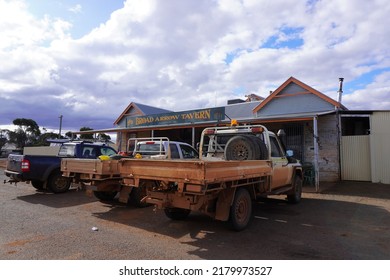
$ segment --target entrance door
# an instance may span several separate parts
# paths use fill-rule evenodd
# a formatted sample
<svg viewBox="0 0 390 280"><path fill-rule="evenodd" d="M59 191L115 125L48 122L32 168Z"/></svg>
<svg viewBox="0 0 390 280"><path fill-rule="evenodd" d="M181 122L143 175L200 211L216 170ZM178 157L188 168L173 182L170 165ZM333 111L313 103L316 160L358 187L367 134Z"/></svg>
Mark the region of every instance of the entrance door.
<svg viewBox="0 0 390 280"><path fill-rule="evenodd" d="M356 136L342 136L341 155L341 172L342 180L363 181L371 181L371 168L370 145L370 135L360 135Z"/></svg>

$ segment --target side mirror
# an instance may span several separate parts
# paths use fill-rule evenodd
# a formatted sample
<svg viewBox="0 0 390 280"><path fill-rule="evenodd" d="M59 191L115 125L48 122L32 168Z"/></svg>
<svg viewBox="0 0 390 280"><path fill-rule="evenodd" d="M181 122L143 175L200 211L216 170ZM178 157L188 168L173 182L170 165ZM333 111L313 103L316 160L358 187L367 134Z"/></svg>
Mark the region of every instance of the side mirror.
<svg viewBox="0 0 390 280"><path fill-rule="evenodd" d="M286 153L288 157L293 157L294 155L294 154L293 150L287 150Z"/></svg>

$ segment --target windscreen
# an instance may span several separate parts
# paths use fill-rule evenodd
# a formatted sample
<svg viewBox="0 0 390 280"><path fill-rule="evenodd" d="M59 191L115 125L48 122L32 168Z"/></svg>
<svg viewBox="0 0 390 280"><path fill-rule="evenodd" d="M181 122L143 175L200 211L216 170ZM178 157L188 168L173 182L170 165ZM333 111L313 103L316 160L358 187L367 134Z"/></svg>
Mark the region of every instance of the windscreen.
<svg viewBox="0 0 390 280"><path fill-rule="evenodd" d="M164 154L165 152L164 146L163 146L159 143L154 142L152 143L138 143L137 146L136 152L142 155L157 155L161 153Z"/></svg>
<svg viewBox="0 0 390 280"><path fill-rule="evenodd" d="M59 152L59 156L62 157L74 157L75 155L75 145L69 145L63 144L65 145L62 145Z"/></svg>

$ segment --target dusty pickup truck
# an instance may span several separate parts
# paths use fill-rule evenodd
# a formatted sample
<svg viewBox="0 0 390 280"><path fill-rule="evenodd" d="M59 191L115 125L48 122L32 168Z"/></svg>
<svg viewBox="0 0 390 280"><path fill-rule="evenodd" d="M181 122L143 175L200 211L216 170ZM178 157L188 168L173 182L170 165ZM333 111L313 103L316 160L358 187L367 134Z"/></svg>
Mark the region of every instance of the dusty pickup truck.
<svg viewBox="0 0 390 280"><path fill-rule="evenodd" d="M238 231L247 227L251 220L252 204L253 200L270 195L286 195L288 202L297 203L301 200L302 182L302 168L300 163L285 152L276 135L265 127L260 125L246 126L233 125L229 127L215 127L207 128L202 132L198 159L176 160L149 158L125 158L118 161L121 184L119 188L104 188L108 192L119 192L120 198L127 199L131 188L141 188L145 190L142 201L149 204L153 204L159 209L163 209L167 217L178 220L186 218L192 211L197 211L208 215L217 220L229 221L233 229ZM68 165L68 173L72 167Z"/></svg>
<svg viewBox="0 0 390 280"><path fill-rule="evenodd" d="M193 159L198 157L198 152L191 146L187 143L172 141L165 137L157 138L130 138L127 147L134 147L125 153L130 156L123 157L117 155L101 160L92 160L67 158L62 160L61 165L61 170L64 177L72 180L74 183L83 185L88 191L93 193L99 200L106 202L111 201L120 193L119 202L129 203L137 207L144 207L150 205L142 199L146 196L146 191L141 185L136 188L130 187L122 188L121 184L123 180L120 173L121 159L132 158L178 160Z"/></svg>

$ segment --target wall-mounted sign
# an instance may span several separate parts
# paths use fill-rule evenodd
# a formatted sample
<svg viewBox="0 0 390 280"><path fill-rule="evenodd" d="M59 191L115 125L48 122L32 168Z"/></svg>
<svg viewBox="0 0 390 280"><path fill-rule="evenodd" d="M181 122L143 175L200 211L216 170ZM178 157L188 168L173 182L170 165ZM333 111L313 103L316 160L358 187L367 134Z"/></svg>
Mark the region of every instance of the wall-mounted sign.
<svg viewBox="0 0 390 280"><path fill-rule="evenodd" d="M215 108L201 109L197 110L167 113L143 116L129 117L126 120L126 127L154 126L161 125L182 124L189 123L195 123L211 121L219 121L225 119L225 107L217 107Z"/></svg>

